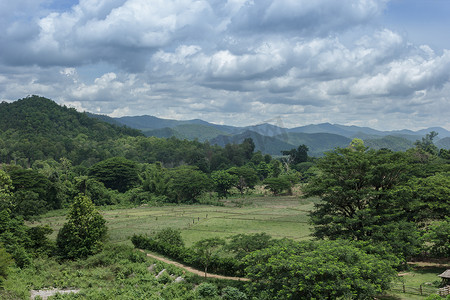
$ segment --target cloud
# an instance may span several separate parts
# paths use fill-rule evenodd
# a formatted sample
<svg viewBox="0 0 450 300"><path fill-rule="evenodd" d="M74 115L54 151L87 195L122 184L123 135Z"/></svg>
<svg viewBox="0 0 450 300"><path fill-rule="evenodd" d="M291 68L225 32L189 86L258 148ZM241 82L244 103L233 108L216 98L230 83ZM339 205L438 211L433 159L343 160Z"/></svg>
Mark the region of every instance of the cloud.
<svg viewBox="0 0 450 300"><path fill-rule="evenodd" d="M117 116L125 114L150 114L163 117L202 118L211 121L238 125L256 123L278 116L285 118L285 125L296 125L326 121L364 125L364 121L394 128L413 121L418 124L440 125L438 117L448 113L450 55L448 50L437 51L428 45L414 45L408 41L407 35L380 25L381 18L388 6L388 0L279 0L275 1L263 0L169 0L81 0L73 5L52 9L52 1L21 1L0 3L0 43L0 99L13 100L29 94L39 94L86 110Z"/></svg>

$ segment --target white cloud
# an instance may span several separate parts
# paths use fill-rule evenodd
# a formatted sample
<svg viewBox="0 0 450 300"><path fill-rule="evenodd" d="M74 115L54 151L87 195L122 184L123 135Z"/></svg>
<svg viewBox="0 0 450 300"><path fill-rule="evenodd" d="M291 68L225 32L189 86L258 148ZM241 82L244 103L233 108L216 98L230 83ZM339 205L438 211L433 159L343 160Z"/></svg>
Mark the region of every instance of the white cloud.
<svg viewBox="0 0 450 300"><path fill-rule="evenodd" d="M82 0L69 9L48 11L48 1L21 1L0 2L0 44L0 99L13 100L32 94L39 94L86 110L119 116L125 114L151 114L163 117L202 118L213 122L250 124L273 118L274 114L284 117L286 124L295 125L325 121L358 124L374 124L395 128L407 123L439 125L445 113L450 113L448 105L450 66L450 51L437 51L429 45L413 45L408 40L407 35L379 25L380 17L387 8L387 0L276 0L230 0L226 1L210 0ZM30 5L30 9L20 11L21 5Z"/></svg>

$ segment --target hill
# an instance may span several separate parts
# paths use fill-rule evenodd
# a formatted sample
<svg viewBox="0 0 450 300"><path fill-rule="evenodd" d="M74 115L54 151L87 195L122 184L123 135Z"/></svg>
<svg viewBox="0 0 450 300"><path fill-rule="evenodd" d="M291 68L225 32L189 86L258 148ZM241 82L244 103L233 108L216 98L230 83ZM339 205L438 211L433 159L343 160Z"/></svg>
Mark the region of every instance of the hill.
<svg viewBox="0 0 450 300"><path fill-rule="evenodd" d="M0 104L0 145L2 150L0 154L0 162L10 163L24 160L29 164L37 160L53 159L58 160L64 156L75 162L80 162L83 156L100 157L105 154L100 151L99 144L125 136L142 136L141 132L135 129L110 124L90 117L84 113L79 113L74 109L59 105L47 98L36 96L32 96L10 103L4 102Z"/></svg>
<svg viewBox="0 0 450 300"><path fill-rule="evenodd" d="M385 148L390 149L394 151L404 151L410 148L414 147L414 142L413 142L409 139L399 136L394 136L390 135L381 138L371 139L366 139L364 140L365 146L369 147L373 149L377 149Z"/></svg>
<svg viewBox="0 0 450 300"><path fill-rule="evenodd" d="M261 151L262 153L274 155L281 155L281 151L289 150L296 147L289 143L283 141L274 137L265 136L253 131L247 130L242 133L230 136L221 135L209 141L212 145L216 145L224 147L227 144L239 144L243 142L247 138L252 138L255 145L255 151Z"/></svg>
<svg viewBox="0 0 450 300"><path fill-rule="evenodd" d="M351 139L341 135L328 133L299 133L291 132L287 134L288 142L296 147L303 144L308 146L309 150L308 154L311 156L322 156L324 152L332 150L337 147L344 147L348 146L351 141ZM281 137L280 135L276 137Z"/></svg>
<svg viewBox="0 0 450 300"><path fill-rule="evenodd" d="M202 142L212 139L220 135L227 135L228 133L217 128L212 126L201 124L193 124L178 125L172 128L168 127L163 128L159 129L147 130L143 130L143 133L147 136L154 136L158 137L163 138L175 137L180 139L195 140Z"/></svg>

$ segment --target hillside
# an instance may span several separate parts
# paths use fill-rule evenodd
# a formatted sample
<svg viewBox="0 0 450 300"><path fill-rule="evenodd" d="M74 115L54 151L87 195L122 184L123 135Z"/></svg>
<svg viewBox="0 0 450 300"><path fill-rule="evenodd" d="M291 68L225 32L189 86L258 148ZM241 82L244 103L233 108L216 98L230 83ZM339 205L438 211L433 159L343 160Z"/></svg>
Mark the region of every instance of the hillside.
<svg viewBox="0 0 450 300"><path fill-rule="evenodd" d="M143 130L143 133L147 136L154 136L162 138L168 138L173 136L180 139L195 140L202 142L212 139L220 135L227 135L228 133L224 131L220 130L215 127L207 125L201 124L187 124L183 125L178 125L172 128L168 127L163 128L159 129L147 130Z"/></svg>
<svg viewBox="0 0 450 300"><path fill-rule="evenodd" d="M90 117L84 113L79 113L74 109L59 105L49 99L36 96L32 96L10 103L4 102L0 104L0 146L2 150L0 154L0 162L10 163L11 161L26 160L30 163L36 160L42 160L51 158L57 160L62 157L68 157L77 162L81 160L81 156L85 156L89 153L96 157L101 156L100 149L95 149L98 144L122 137L129 136L142 136L141 132L135 129L112 125Z"/></svg>
<svg viewBox="0 0 450 300"><path fill-rule="evenodd" d="M308 146L309 150L308 154L311 156L322 156L323 152L332 150L337 147L344 147L348 146L352 139L337 134L323 133L291 133L293 132L287 134L287 141L292 144L296 147L303 144ZM277 136L278 138L282 138L285 136Z"/></svg>
<svg viewBox="0 0 450 300"><path fill-rule="evenodd" d="M218 145L223 147L227 144L239 144L243 142L247 138L252 138L255 145L255 151L261 151L262 153L274 155L281 155L281 151L289 150L296 147L291 144L278 139L273 137L265 136L253 131L248 130L244 132L236 135L230 136L221 135L209 141L213 145Z"/></svg>
<svg viewBox="0 0 450 300"><path fill-rule="evenodd" d="M373 149L377 149L385 148L390 149L394 151L404 151L413 147L414 147L414 142L406 138L398 136L393 136L389 135L381 138L373 139L366 139L364 140L365 146L369 147Z"/></svg>

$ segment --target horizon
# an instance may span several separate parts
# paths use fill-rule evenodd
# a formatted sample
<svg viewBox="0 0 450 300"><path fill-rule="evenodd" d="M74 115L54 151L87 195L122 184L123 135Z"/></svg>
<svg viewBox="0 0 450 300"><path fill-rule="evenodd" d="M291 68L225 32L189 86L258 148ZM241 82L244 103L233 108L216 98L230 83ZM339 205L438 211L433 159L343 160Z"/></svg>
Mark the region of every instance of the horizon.
<svg viewBox="0 0 450 300"><path fill-rule="evenodd" d="M374 128L381 131L409 129L414 131L433 127L450 128L450 41L446 34L450 28L450 0L326 0L314 2L308 1L269 0L253 1L244 0L210 1L202 0L168 1L123 0L116 1L94 0L28 0L0 1L0 101L13 101L27 94L44 95L57 102L83 111L117 117L144 114L169 119L199 119L216 124L234 124L242 127L281 117L286 128L325 123Z"/></svg>

